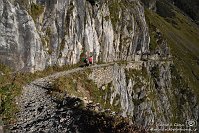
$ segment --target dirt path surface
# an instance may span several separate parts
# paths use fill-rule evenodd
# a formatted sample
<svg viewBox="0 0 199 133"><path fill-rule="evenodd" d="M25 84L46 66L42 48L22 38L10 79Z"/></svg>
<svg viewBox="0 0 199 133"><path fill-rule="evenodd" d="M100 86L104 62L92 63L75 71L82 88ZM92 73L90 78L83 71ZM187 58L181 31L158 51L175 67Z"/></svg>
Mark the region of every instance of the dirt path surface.
<svg viewBox="0 0 199 133"><path fill-rule="evenodd" d="M79 115L73 115L74 111L67 107L65 108L62 107L69 103L68 102L67 100L62 102L58 101L50 95L49 94L49 89L51 86L51 82L56 79L63 76L66 76L73 73L86 70L87 69L89 69L114 65L114 63L110 63L108 64L104 64L89 66L90 67L77 68L66 71L56 73L43 78L40 78L35 80L29 84L25 85L22 90L22 94L17 100L17 105L19 106L20 110L20 111L17 115L17 123L11 128L11 132L25 132L23 133L32 132L37 132L41 131L48 132L70 132L76 128L74 127L67 128L75 119L78 120ZM77 98L72 101L72 104L80 104Z"/></svg>

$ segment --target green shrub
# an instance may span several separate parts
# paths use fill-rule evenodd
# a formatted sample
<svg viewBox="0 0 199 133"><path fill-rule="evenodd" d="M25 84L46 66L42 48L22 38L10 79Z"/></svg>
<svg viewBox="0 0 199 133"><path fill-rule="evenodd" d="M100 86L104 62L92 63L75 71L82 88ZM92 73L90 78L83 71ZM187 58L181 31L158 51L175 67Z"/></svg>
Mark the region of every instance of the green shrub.
<svg viewBox="0 0 199 133"><path fill-rule="evenodd" d="M44 7L40 5L32 3L31 6L31 15L34 21L36 21L37 18L43 13L44 9Z"/></svg>
<svg viewBox="0 0 199 133"><path fill-rule="evenodd" d="M150 39L149 50L151 51L155 51L158 45L154 36L155 35L150 35L150 37L151 41Z"/></svg>
<svg viewBox="0 0 199 133"><path fill-rule="evenodd" d="M9 67L3 64L0 64L0 72L3 72L1 73L6 74L12 71L13 70Z"/></svg>

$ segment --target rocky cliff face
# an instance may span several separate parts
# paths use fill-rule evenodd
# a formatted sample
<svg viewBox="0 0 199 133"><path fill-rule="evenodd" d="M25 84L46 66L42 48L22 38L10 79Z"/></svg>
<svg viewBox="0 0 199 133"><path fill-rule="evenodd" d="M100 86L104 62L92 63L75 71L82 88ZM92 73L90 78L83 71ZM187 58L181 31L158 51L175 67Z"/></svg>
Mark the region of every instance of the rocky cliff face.
<svg viewBox="0 0 199 133"><path fill-rule="evenodd" d="M36 80L23 88L22 94L18 99L18 105L21 109L17 115L17 123L11 127L12 132L37 132L41 131L46 132L65 132L69 131L74 132L83 132L84 126L84 118L81 113L89 113L81 108L79 111L79 105L83 102L87 106L91 100L96 105L101 105L98 109L93 110L101 113L111 110L111 115L117 114L128 118L134 123L146 127L157 126L159 122L164 124L177 123L184 123L188 120L198 120L198 103L197 96L187 82L183 78L175 66L167 42L165 38L158 26L152 25L149 21L149 30L145 21L144 8L138 0L103 0L95 2L91 0L29 0L25 1L21 0L0 0L0 52L1 62L10 66L17 70L31 71L42 70L49 66L58 65L75 64L79 62L81 57L82 52L88 55L92 54L96 63L118 62L116 63L92 67L88 74L82 77L72 75L61 80L62 84L51 84L51 79L60 78L60 76L41 79ZM156 0L146 1L142 0L146 6L153 10L156 10ZM53 96L58 93L57 88L61 91L58 96L62 97L61 101ZM92 116L89 120L96 117ZM67 83L65 87L63 84Z"/></svg>
<svg viewBox="0 0 199 133"><path fill-rule="evenodd" d="M116 117L120 116L127 117L133 124L144 127L148 131L152 128L158 128L158 125L163 125L168 124L173 125L176 123L183 125L183 128L197 129L194 124L192 128L185 124L187 120L198 120L198 106L197 97L190 88L186 90L183 85L175 86L173 82L179 82L174 80L180 77L175 76L175 69L170 61L151 61L145 62L141 61L124 64L110 64L95 66L88 69L83 68L79 68L69 71L58 73L54 75L36 80L23 88L22 95L17 100L17 104L20 108L20 110L17 114L17 122L10 128L12 132L83 132L98 132L102 131L107 132L117 132L122 131L116 128L121 121L117 121ZM126 132L130 133L136 131L143 133L145 132L131 127L129 131L127 127L121 126L123 129L127 128Z"/></svg>
<svg viewBox="0 0 199 133"><path fill-rule="evenodd" d="M75 64L79 62L81 52L87 52L88 55L93 54L95 62L109 62L121 60L139 60L143 54L147 53L148 51L149 38L148 31L144 17L144 8L140 5L139 1L122 1L118 0L110 1L101 1L95 4L93 4L85 0L76 0L30 1L25 2L20 0L17 1L1 0L1 20L0 24L1 34L0 38L2 43L0 45L1 49L1 62L2 62L18 70L22 69L32 71L37 70L41 70L48 66L55 65Z"/></svg>
<svg viewBox="0 0 199 133"><path fill-rule="evenodd" d="M149 127L152 125L157 125L161 123L184 123L188 120L198 120L198 106L197 97L191 89L185 90L185 88L178 86L174 86L174 79L176 78L174 74L174 69L171 62L167 61L151 61L149 62L144 62L130 63L126 65L116 65L105 68L98 69L93 71L90 78L94 80L94 81L101 90L107 89L110 90L105 92L102 97L105 101L105 103L108 103L110 108L112 107L115 109L119 108L119 112L120 112L122 116L132 118L132 121L137 124L145 127ZM186 101L185 103L181 101Z"/></svg>
<svg viewBox="0 0 199 133"><path fill-rule="evenodd" d="M36 69L43 69L45 65L44 58L45 60L45 55L41 41L41 39L39 35L35 26L35 24L30 15L28 15L28 12L24 10L20 9L19 5L14 6L14 5L10 3L10 1L1 0L0 3L1 7L0 15L1 13L1 22L0 26L1 30L1 34L0 38L1 42L0 46L1 52L0 57L1 55L1 62L13 67L17 70L19 70L23 68L28 68L30 71L32 67L33 69L33 65Z"/></svg>
<svg viewBox="0 0 199 133"><path fill-rule="evenodd" d="M126 109L129 104L132 103L131 99L126 99L128 95L125 89L126 89L124 85L123 91L117 94L113 90L118 91L118 88L104 87L108 85L106 84L113 85L109 83L122 79L116 79L121 75L119 70L121 67L116 64L108 64L104 65L95 66L89 70L88 68L78 68L69 71L57 73L53 75L44 78L38 79L31 83L25 86L22 91L22 95L17 98L17 104L20 108L20 110L17 114L17 122L11 126L9 131L14 133L15 132L75 132L87 133L96 132L94 133L102 132L113 133L117 132L140 133L145 133L145 130L142 130L139 128L126 121L117 114L124 114L125 117L127 113ZM117 105L113 105L113 101L109 101L110 95L113 95L111 99L115 101L115 94L119 96L119 98L121 94L121 99L117 99ZM108 81L96 79L99 77L103 78L103 76L107 76ZM59 80L69 84L61 84L53 80ZM63 90L58 90L64 85L69 86ZM120 110L120 100L123 107ZM114 113L114 109L118 109L118 111ZM105 107L105 104L110 106ZM73 84L77 84L74 87ZM133 91L130 88L129 91ZM107 93L109 92L113 92L115 93ZM115 78L112 76L117 76ZM129 107L130 112L131 107Z"/></svg>

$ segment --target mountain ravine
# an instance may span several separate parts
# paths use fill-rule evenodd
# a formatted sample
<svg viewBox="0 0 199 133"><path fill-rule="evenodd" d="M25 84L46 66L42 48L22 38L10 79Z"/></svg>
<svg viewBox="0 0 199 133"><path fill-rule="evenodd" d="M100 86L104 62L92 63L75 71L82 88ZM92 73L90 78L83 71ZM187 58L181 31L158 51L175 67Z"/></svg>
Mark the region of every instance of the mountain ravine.
<svg viewBox="0 0 199 133"><path fill-rule="evenodd" d="M197 24L188 16L179 9L169 0L93 0L0 0L0 63L11 68L14 72L7 73L0 69L0 90L0 113L1 111L0 119L5 123L4 132L27 133L39 132L60 133L136 133L155 132L159 133L161 128L169 125L173 128L180 128L194 130L193 132L198 132L199 126L197 126L199 111L198 97L199 93L198 89L199 85L198 77L199 73L199 51L199 29ZM76 66L72 68L61 72L55 72L48 75L44 75L27 82L22 85L20 93L11 100L5 100L10 93L6 93L5 87L11 85L12 87L8 87L8 91L15 91L15 82L19 80L14 76L13 81L5 84L7 75L24 74L31 72L33 74L55 67L62 67L69 65ZM93 56L94 65L87 67L79 67L81 63L82 53ZM15 117L13 121L9 121L6 114L6 110L13 110L5 103L12 101L17 109L14 114Z"/></svg>

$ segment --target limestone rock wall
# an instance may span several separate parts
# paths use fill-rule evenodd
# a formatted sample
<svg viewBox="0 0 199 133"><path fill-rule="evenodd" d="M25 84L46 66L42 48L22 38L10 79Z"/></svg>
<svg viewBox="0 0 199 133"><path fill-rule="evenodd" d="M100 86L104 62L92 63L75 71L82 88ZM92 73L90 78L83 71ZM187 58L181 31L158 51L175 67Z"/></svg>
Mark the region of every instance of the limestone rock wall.
<svg viewBox="0 0 199 133"><path fill-rule="evenodd" d="M171 72L171 68L172 62L168 61L150 61L148 62L144 62L130 63L126 65L122 65L114 64L116 65L95 70L95 68L91 73L90 77L98 86L101 90L105 89L109 89L108 93L104 94L105 101L109 102L111 108L119 108L119 112L122 116L132 118L132 121L139 125L147 127L153 125L169 123L180 123L185 124L187 120L198 120L198 105L196 96L192 90L183 88L184 92L182 92L180 87L172 86L172 81L175 76ZM187 102L184 103L182 99Z"/></svg>
<svg viewBox="0 0 199 133"><path fill-rule="evenodd" d="M49 0L28 1L24 2L21 0L12 1L6 0L0 0L0 15L1 19L0 24L1 33L0 38L1 41L0 46L0 50L1 62L15 68L17 70L27 70L32 71L37 70L41 70L48 66L55 65L75 64L79 62L81 51L88 55L93 54L95 62L109 62L121 60L140 60L143 54L148 52L149 37L144 15L144 9L138 1L133 1L129 0L124 2L119 0L107 1L103 0L94 5L86 0L55 0L47 1Z"/></svg>
<svg viewBox="0 0 199 133"><path fill-rule="evenodd" d="M35 69L40 70L44 68L45 66L46 56L42 45L40 36L39 35L35 26L35 24L28 12L24 10L21 10L19 6L18 5L16 6L12 5L9 1L5 0L1 0L0 3L0 30L0 59L1 63L7 64L8 65L12 67L16 70L19 70L23 68L27 71L29 71Z"/></svg>

